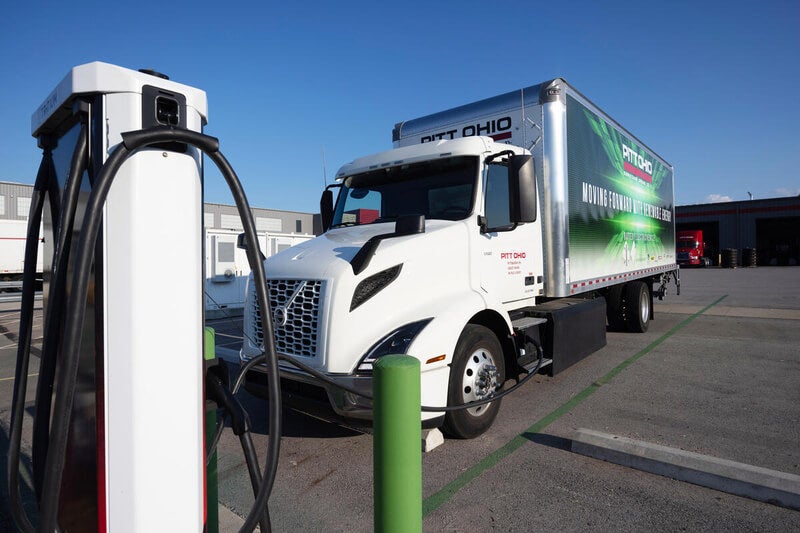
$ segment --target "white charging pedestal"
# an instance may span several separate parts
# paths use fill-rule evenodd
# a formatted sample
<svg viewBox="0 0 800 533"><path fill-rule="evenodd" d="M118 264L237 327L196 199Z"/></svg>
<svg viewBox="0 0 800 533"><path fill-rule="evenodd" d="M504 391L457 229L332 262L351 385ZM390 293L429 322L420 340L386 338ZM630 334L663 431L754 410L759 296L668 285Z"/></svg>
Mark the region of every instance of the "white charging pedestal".
<svg viewBox="0 0 800 533"><path fill-rule="evenodd" d="M195 148L174 144L142 149L125 162L116 178L104 207L101 237L95 253L95 271L88 298L78 382L59 509L59 522L65 529L86 530L94 519L94 530L119 532L202 531L205 521L203 394L203 266L202 157ZM74 67L32 116L33 136L47 135L58 141L53 158L62 190L78 130L76 115L81 109L89 123L90 168L84 177L76 224L79 229L91 179L121 140L121 133L165 124L201 132L208 116L205 92L157 76L98 62ZM97 503L93 512L86 512L87 502Z"/></svg>

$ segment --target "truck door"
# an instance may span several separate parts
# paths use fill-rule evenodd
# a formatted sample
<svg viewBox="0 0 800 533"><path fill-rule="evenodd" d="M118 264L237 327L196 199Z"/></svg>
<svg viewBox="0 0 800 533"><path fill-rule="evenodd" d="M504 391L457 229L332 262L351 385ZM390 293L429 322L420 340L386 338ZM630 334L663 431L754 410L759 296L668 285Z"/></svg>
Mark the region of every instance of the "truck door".
<svg viewBox="0 0 800 533"><path fill-rule="evenodd" d="M508 168L501 164L492 163L487 166L484 182L484 223L479 240L481 268L480 278L481 288L489 297L494 298L503 303L509 303L533 297L537 287L537 281L542 272L535 272L536 258L534 229L538 226L530 223L515 226L510 223L508 178Z"/></svg>

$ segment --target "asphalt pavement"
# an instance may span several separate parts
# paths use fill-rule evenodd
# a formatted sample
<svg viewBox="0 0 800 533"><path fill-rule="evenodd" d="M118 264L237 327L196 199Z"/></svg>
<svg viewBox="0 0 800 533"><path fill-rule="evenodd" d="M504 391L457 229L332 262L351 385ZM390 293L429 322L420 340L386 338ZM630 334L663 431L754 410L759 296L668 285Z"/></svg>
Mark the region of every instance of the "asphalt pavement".
<svg viewBox="0 0 800 533"><path fill-rule="evenodd" d="M474 440L446 439L443 445L423 455L423 521L425 531L645 530L668 531L681 530L800 531L798 511L594 459L570 451L577 430L583 428L796 475L800 474L800 274L798 268L713 269L683 270L681 296L677 296L672 285L665 301L655 303L656 318L645 335L609 332L607 347L554 377L538 376L519 392L506 398L492 431ZM370 531L372 527L372 438L287 411L280 465L270 507L276 530ZM252 500L237 443L228 436L222 444L220 502L244 516ZM250 397L246 403L253 419L263 418L266 403ZM265 437L258 434L257 448L263 450Z"/></svg>
<svg viewBox="0 0 800 533"><path fill-rule="evenodd" d="M800 311L800 268L761 267L757 268L682 270L682 295L676 296L672 285L665 301L656 303L656 317L646 334L608 333L608 346L554 377L537 376L518 392L506 397L492 431L472 441L446 439L443 445L423 455L423 526L426 531L584 531L588 529L623 531L674 530L800 531L800 512L571 452L579 428L800 476ZM372 437L285 409L280 465L269 505L275 531L368 531L372 529ZM254 499L238 439L226 430L219 446L219 498L231 531L247 513ZM0 471L0 532L11 527L5 503L7 437L16 339L14 309L2 304L0 311ZM263 462L266 444L266 403L243 392L240 396L253 421L255 445ZM217 345L233 362L240 337L241 317L209 322L218 332ZM34 339L41 336L40 319L34 330Z"/></svg>

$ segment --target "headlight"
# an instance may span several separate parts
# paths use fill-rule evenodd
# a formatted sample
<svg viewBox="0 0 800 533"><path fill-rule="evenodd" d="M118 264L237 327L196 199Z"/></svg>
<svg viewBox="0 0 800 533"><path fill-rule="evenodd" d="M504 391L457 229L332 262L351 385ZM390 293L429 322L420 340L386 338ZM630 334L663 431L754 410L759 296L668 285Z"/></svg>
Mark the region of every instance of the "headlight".
<svg viewBox="0 0 800 533"><path fill-rule="evenodd" d="M358 365L358 371L362 371L371 372L374 361L381 356L392 354L405 354L408 347L415 338L433 318L429 318L420 321L411 323L401 327L393 331L379 341L367 352Z"/></svg>

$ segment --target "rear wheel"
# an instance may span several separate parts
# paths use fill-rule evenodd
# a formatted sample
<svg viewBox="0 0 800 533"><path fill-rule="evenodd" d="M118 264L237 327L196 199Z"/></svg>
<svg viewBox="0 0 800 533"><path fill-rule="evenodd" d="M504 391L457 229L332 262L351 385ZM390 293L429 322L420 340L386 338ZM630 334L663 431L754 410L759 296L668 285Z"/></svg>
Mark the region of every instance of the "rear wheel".
<svg viewBox="0 0 800 533"><path fill-rule="evenodd" d="M647 331L651 312L651 302L649 289L647 284L642 281L632 281L627 284L624 289L625 311L625 321L629 331L642 333Z"/></svg>
<svg viewBox="0 0 800 533"><path fill-rule="evenodd" d="M503 384L505 377L504 356L499 341L492 331L481 325L467 324L457 343L450 371L448 394L448 406L462 405L470 402L487 398ZM446 412L443 429L448 435L459 438L474 438L485 432L492 424L500 408L501 400L497 400L487 404L467 409Z"/></svg>

